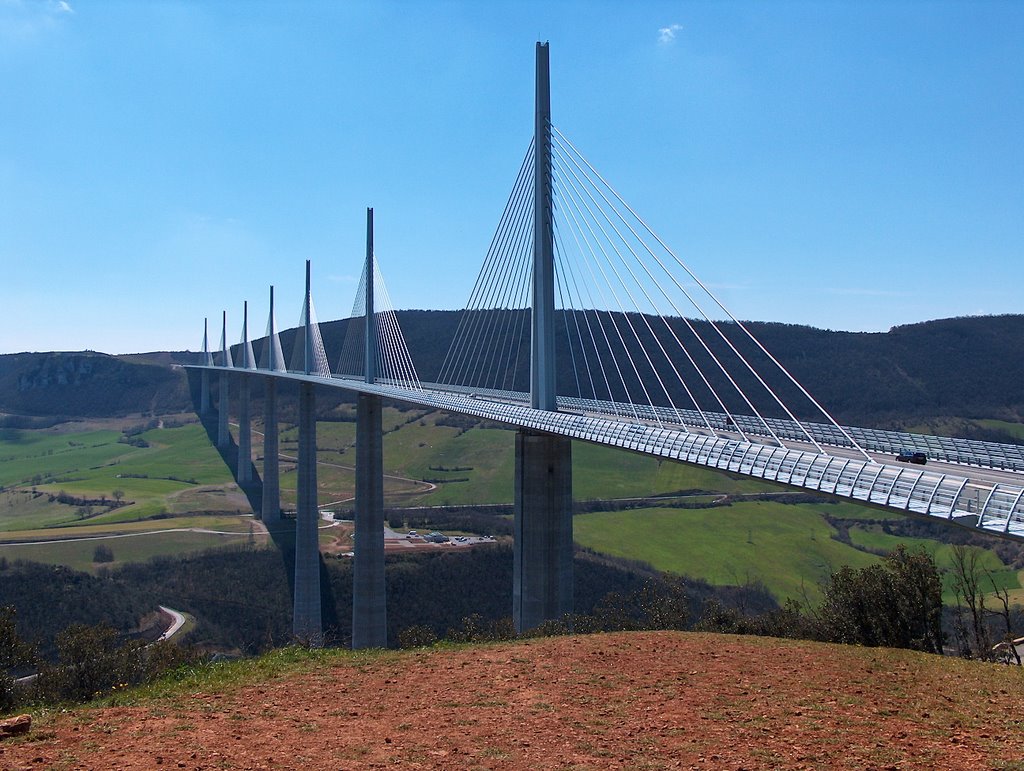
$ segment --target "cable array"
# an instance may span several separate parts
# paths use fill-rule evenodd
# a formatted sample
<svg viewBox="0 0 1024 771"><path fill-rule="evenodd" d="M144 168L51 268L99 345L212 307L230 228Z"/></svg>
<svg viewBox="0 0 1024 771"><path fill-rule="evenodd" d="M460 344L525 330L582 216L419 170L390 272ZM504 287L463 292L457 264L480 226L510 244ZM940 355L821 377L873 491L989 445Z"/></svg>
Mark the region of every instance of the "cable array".
<svg viewBox="0 0 1024 771"><path fill-rule="evenodd" d="M275 371L285 371L284 358L273 307L272 304L268 316L267 328L260 363L261 368Z"/></svg>
<svg viewBox="0 0 1024 771"><path fill-rule="evenodd" d="M529 354L530 286L532 274L533 210L533 143L527 151L459 324L452 344L441 367L437 382L500 390L522 390L527 387Z"/></svg>
<svg viewBox="0 0 1024 771"><path fill-rule="evenodd" d="M310 321L309 326L312 345L312 358L309 369L310 374L318 375L322 377L330 377L331 373L313 302L311 296L306 298L300 315L299 326L295 335L289 369L298 372L304 372L306 368L306 319L308 307Z"/></svg>
<svg viewBox="0 0 1024 771"><path fill-rule="evenodd" d="M552 126L551 181L553 202L557 321L557 389L563 408L610 413L658 424L673 423L720 432L726 429L747 439L752 419L758 432L782 443L774 428L780 418L796 423L803 441L824 452L800 420L825 418L853 446L858 446L754 335L650 228L562 133ZM522 392L528 388L530 295L533 235L533 147L526 155L438 379L442 383L473 389Z"/></svg>
<svg viewBox="0 0 1024 771"><path fill-rule="evenodd" d="M375 361L376 379L412 389L421 390L420 381L375 256L373 263L374 312L373 316L378 349ZM347 326L337 369L339 375L354 377L365 377L365 340L366 318L365 295L367 275L365 263L353 307Z"/></svg>

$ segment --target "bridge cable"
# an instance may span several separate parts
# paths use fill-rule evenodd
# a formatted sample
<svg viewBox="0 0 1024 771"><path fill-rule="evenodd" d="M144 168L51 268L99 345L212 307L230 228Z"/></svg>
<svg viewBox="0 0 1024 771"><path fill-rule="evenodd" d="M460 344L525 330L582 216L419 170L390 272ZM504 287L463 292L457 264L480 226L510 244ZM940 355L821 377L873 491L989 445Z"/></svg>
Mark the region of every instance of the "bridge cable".
<svg viewBox="0 0 1024 771"><path fill-rule="evenodd" d="M728 410L725 405L720 396L718 396L717 392L708 380L700 368L690 355L688 351L675 334L670 325L668 325L667 320L665 320L663 315L659 314L669 331L673 336L680 348L687 357L690 363L701 377L705 384L714 396L723 410L728 414ZM695 406L700 413L703 420L709 429L714 430L703 413L693 396L690 392L683 379L676 370L677 377L683 385L684 388L693 400ZM681 313L676 306L672 303L673 307L676 311L676 315L682 318L696 338L703 343L702 339L696 331L690 325L684 314ZM710 357L712 358L728 379L729 375L725 368L710 349L709 350L705 344L705 349ZM733 383L734 388L742 395L742 392L737 385ZM675 370L674 363L673 365L670 358L669 360L670 365ZM608 221L607 215L605 218ZM753 409L752 404L750 409ZM666 358L668 358L667 353L666 354ZM658 340L660 346L660 339L659 341ZM671 405L671 398L670 400L669 399ZM591 198L593 200L592 195ZM664 294L663 289L662 292ZM657 339L656 334L655 337Z"/></svg>
<svg viewBox="0 0 1024 771"><path fill-rule="evenodd" d="M625 218L613 206L599 186L594 183L594 188L597 192L616 214L620 220L630 231L634 237L665 271L683 294L706 320L739 360L796 424L800 425L796 418L785 404L764 380L760 374L739 351L732 342L722 331L716 322L714 322L692 296L665 267L661 261ZM755 413L768 433L777 441L781 441L759 412L729 373L724 372L747 404ZM602 182L639 221L635 214L583 157L572 147L573 151ZM823 450L809 433L804 428L804 433L808 440L818 449L819 453L825 454ZM564 156L578 168L582 169L571 154L565 153ZM703 284L698 283L706 293L713 297ZM667 296L660 284L656 282L657 287ZM686 271L696 280L692 272ZM734 422L735 427L739 430L739 426ZM571 143L565 140L571 148ZM559 136L564 138L559 131Z"/></svg>
<svg viewBox="0 0 1024 771"><path fill-rule="evenodd" d="M438 382L455 384L462 369L464 356L466 352L466 341L471 333L466 331L466 326L473 328L479 319L474 309L480 306L482 296L490 291L487 287L491 278L493 263L504 255L504 250L496 247L503 241L510 217L518 216L522 207L521 202L527 183L531 176L533 149L532 140L523 160L488 250L484 263L477 277L449 349L438 375Z"/></svg>
<svg viewBox="0 0 1024 771"><path fill-rule="evenodd" d="M672 258L698 285L715 303L747 336L757 347L818 410L867 460L874 462L870 457L850 435L810 394L796 379L760 342L741 321L734 316L708 288L627 203L558 129L552 126L554 132L592 172L637 221L661 246ZM803 431L806 437L824 454L820 446L775 394L768 389L791 418ZM660 265L660 261L638 235L637 238ZM729 342L713 322L713 326L725 340ZM662 265L663 269L671 276L670 272ZM751 371L760 379L756 372ZM679 286L677 281L673 280Z"/></svg>

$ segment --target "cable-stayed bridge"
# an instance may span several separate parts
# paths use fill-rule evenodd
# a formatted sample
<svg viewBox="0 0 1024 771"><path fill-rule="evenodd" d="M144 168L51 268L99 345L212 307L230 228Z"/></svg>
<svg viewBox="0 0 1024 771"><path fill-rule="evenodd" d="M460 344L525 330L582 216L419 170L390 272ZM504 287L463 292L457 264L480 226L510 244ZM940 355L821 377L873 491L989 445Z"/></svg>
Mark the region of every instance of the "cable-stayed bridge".
<svg viewBox="0 0 1024 771"><path fill-rule="evenodd" d="M277 328L272 287L267 331L258 357L248 331L248 305L244 305L241 343L232 354L224 315L219 352L214 355L204 332L200 410L211 412L210 375L218 377L218 444L228 445L229 381L237 381L239 406L239 484L253 482L249 387L252 377L264 378L263 518L279 518L276 388L283 381L295 381L299 394L299 439L294 632L316 643L321 634L317 533L315 401L317 389L340 388L357 393L356 483L353 624L353 647L386 645L384 581L381 399L389 399L504 423L516 428L513 617L519 631L572 614L572 523L571 440L584 441L749 476L867 504L971 526L1006 537L1024 537L1024 452L1013 446L841 426L630 207L551 121L547 45L538 44L535 131L443 365L424 383L386 292L373 249L373 211L368 209L365 265L341 353L332 365L313 308L309 262L300 325L287 361ZM903 451L927 454L927 466L892 462Z"/></svg>

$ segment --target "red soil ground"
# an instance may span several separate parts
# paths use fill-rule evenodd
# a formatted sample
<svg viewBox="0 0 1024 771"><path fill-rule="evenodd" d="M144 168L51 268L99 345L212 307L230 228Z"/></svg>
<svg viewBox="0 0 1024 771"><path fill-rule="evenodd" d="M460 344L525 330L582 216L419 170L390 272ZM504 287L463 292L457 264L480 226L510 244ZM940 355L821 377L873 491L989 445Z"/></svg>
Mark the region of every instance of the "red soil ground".
<svg viewBox="0 0 1024 771"><path fill-rule="evenodd" d="M834 769L1024 769L1023 681L1021 669L902 652L754 638L680 633L620 633L442 649L332 656L299 671L221 692L195 692L128 707L83 708L37 720L30 737L0 743L0 769L357 769L387 767L434 769Z"/></svg>

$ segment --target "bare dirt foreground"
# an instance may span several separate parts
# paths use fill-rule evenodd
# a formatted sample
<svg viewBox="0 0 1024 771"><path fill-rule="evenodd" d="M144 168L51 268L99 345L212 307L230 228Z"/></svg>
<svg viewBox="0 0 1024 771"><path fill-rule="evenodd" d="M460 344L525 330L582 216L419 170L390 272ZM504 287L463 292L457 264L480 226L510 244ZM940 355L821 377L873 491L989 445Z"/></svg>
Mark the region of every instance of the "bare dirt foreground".
<svg viewBox="0 0 1024 771"><path fill-rule="evenodd" d="M31 737L0 743L0 769L358 769L388 766L434 769L648 769L675 768L1024 769L1024 681L1020 669L900 652L743 637L674 633L622 633L420 651L333 655L307 665L307 669L221 692L194 692L148 701L145 706L85 708L37 721Z"/></svg>

